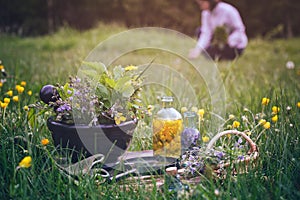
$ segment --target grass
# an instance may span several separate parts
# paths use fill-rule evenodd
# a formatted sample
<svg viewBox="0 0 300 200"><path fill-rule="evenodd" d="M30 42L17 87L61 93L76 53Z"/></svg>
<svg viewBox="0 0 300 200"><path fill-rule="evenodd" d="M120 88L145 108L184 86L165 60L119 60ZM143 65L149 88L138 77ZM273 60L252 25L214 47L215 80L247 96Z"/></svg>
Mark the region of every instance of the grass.
<svg viewBox="0 0 300 200"><path fill-rule="evenodd" d="M128 192L116 183L96 185L92 177L84 176L77 185L61 174L51 158L55 151L51 144L45 147L40 144L42 138L51 138L50 133L45 126L45 118L37 118L35 123L30 125L27 120L27 113L23 107L38 100L38 92L42 85L66 80L68 76L76 74L80 63L90 51L100 42L112 35L127 29L114 25L105 25L101 24L96 28L86 32L78 32L69 28L65 28L52 35L35 38L22 38L4 35L0 36L0 51L1 59L10 78L0 89L0 100L3 101L7 91L13 89L15 94L14 86L22 81L26 81L25 92L19 95L19 102L11 101L5 111L1 107L0 136L0 196L4 199L148 199L162 199L166 197L154 190L149 192L142 186L135 192L132 187ZM257 143L260 153L256 168L250 169L248 173L233 177L229 176L223 180L204 178L194 191L191 199L300 199L300 150L299 146L300 118L300 109L296 106L300 99L300 74L299 38L269 41L260 38L252 39L243 56L234 62L219 62L218 65L226 91L226 116L233 113L241 124L239 129L243 131L255 126L255 120L248 124L242 121L242 116L246 116L250 119L252 115L245 111L245 107L254 114L264 112L266 121L271 121L271 109L274 104L281 108L278 121L271 124L271 129L265 130L261 127L254 128L251 137L255 138L263 131ZM134 139L132 149L147 149L151 144L151 130L147 124L142 124ZM30 154L33 159L31 168L16 169L21 159ZM290 60L296 64L295 69L288 70L284 65ZM264 96L270 98L270 103L265 106L261 105L261 100ZM200 103L209 112L209 106L205 101ZM209 115L206 115L205 123L209 124ZM15 140L16 135L27 140ZM34 93L30 96L26 93L30 90Z"/></svg>

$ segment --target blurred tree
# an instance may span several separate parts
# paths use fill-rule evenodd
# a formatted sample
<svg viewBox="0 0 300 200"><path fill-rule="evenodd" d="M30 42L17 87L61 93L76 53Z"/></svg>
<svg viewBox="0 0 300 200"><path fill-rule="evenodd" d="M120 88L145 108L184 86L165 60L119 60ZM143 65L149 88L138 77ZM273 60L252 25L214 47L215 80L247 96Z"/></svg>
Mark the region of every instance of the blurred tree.
<svg viewBox="0 0 300 200"><path fill-rule="evenodd" d="M107 22L115 22L122 23L130 27L154 26L170 28L193 36L195 28L200 25L200 10L194 0L188 0L184 1L180 0L91 0L23 0L0 0L0 32L14 33L21 35L35 35L49 33L55 31L62 26L69 26L81 30L92 28L100 21ZM224 0L238 8L245 23L247 34L251 37L261 36L276 37L291 37L300 35L300 27L297 25L300 20L300 0L279 0L270 2L269 0Z"/></svg>

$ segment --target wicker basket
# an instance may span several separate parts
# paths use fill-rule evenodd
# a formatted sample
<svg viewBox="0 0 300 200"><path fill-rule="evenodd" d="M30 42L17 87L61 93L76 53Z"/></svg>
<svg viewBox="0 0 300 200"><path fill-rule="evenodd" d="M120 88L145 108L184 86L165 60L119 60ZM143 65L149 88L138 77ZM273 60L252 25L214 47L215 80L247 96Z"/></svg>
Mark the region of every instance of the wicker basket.
<svg viewBox="0 0 300 200"><path fill-rule="evenodd" d="M216 142L222 137L228 135L235 135L240 136L245 139L248 143L250 147L250 149L247 154L248 155L245 155L243 159L232 160L231 162L229 161L224 163L218 164L217 165L213 167L214 172L218 174L220 173L220 169L223 169L229 166L242 166L242 164L246 167L246 171L248 166L248 165L252 164L257 159L259 155L257 146L251 139L251 138L244 133L236 130L228 130L219 133L212 138L208 144L206 149L206 153L209 153L213 148ZM235 173L236 173L236 169L233 169Z"/></svg>

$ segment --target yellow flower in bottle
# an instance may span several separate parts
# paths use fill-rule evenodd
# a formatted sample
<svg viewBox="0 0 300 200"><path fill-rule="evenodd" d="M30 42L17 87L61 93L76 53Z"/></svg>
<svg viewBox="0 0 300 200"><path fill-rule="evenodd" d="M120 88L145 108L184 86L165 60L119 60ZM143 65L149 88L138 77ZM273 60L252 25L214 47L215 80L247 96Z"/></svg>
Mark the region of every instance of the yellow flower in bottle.
<svg viewBox="0 0 300 200"><path fill-rule="evenodd" d="M265 97L263 98L262 99L262 105L268 105L270 101L270 99Z"/></svg>
<svg viewBox="0 0 300 200"><path fill-rule="evenodd" d="M272 109L272 113L274 114L278 114L278 113L280 110L280 108L276 106L273 106Z"/></svg>
<svg viewBox="0 0 300 200"><path fill-rule="evenodd" d="M41 140L41 144L44 146L48 145L49 143L49 139L45 138Z"/></svg>
<svg viewBox="0 0 300 200"><path fill-rule="evenodd" d="M30 90L26 93L30 96L32 95L32 91Z"/></svg>
<svg viewBox="0 0 300 200"><path fill-rule="evenodd" d="M278 115L276 115L272 117L272 122L276 123L278 120Z"/></svg>
<svg viewBox="0 0 300 200"><path fill-rule="evenodd" d="M8 90L10 91L6 92L7 95L11 97L13 96L13 91L12 90Z"/></svg>
<svg viewBox="0 0 300 200"><path fill-rule="evenodd" d="M271 126L270 122L266 122L263 126L265 129L269 129Z"/></svg>
<svg viewBox="0 0 300 200"><path fill-rule="evenodd" d="M29 168L31 166L31 162L32 160L31 156L27 156L23 158L19 163L18 168Z"/></svg>
<svg viewBox="0 0 300 200"><path fill-rule="evenodd" d="M204 109L199 109L197 113L199 115L200 119L203 119L204 117L205 112Z"/></svg>
<svg viewBox="0 0 300 200"><path fill-rule="evenodd" d="M203 142L206 143L211 139L207 136L203 136L202 139Z"/></svg>
<svg viewBox="0 0 300 200"><path fill-rule="evenodd" d="M9 104L10 102L10 98L4 98L4 103L5 103Z"/></svg>
<svg viewBox="0 0 300 200"><path fill-rule="evenodd" d="M17 96L13 96L13 98L12 98L14 102L18 102L19 101L19 97Z"/></svg>
<svg viewBox="0 0 300 200"><path fill-rule="evenodd" d="M125 71L130 71L139 69L138 68L138 67L133 65L128 65L130 66L125 67Z"/></svg>
<svg viewBox="0 0 300 200"><path fill-rule="evenodd" d="M297 105L298 108L300 108L300 102L298 102Z"/></svg>
<svg viewBox="0 0 300 200"><path fill-rule="evenodd" d="M26 82L24 81L23 81L19 84L24 87L26 86Z"/></svg>
<svg viewBox="0 0 300 200"><path fill-rule="evenodd" d="M240 122L238 121L234 121L232 125L234 129L235 128L238 128L240 126Z"/></svg>

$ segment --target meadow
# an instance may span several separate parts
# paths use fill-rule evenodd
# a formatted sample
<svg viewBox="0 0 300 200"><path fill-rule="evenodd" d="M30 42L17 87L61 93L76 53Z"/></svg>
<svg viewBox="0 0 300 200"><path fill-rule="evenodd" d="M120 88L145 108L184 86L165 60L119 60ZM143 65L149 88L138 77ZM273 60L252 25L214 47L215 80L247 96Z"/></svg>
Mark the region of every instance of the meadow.
<svg viewBox="0 0 300 200"><path fill-rule="evenodd" d="M104 183L97 186L93 177L85 176L80 179L79 184L75 184L61 173L51 158L54 151L50 133L47 128L45 118L41 117L37 118L34 124L30 124L27 117L29 112L27 106L39 100L39 90L43 85L66 81L70 75L76 74L81 62L96 45L110 36L127 29L116 24L108 25L101 24L96 28L82 33L69 28L64 28L52 35L43 36L32 38L21 38L16 36L0 35L0 59L7 75L7 80L0 88L1 111L0 116L0 199L168 199L168 197L153 190L149 192L144 184L136 190L132 188L126 190L116 183ZM229 116L235 116L236 121L240 122L238 129L242 131L251 130L250 137L254 139L259 149L259 157L255 167L250 169L247 173L233 177L229 176L221 180L204 177L194 190L188 199L300 199L300 146L299 142L300 120L300 38L267 40L263 38L252 38L243 55L235 61L216 62L226 91L226 109L225 126L232 124ZM144 130L142 127L139 133L137 130L131 149L136 150L151 148L151 129ZM263 113L265 120L269 122L270 127L260 127L256 116ZM20 161L29 154L33 159L30 167L20 166ZM44 145L40 142L46 138L50 140L50 144ZM274 115L274 106L281 109L276 109L277 119L273 119ZM23 87L25 91L17 91L16 85ZM4 106L5 98L10 99L8 105ZM292 61L294 66L287 66L288 61ZM269 99L267 103L262 101L263 97ZM139 142L142 136L147 138ZM13 91L12 96L7 91ZM208 116L205 123L209 123ZM18 99L12 98L17 95Z"/></svg>

